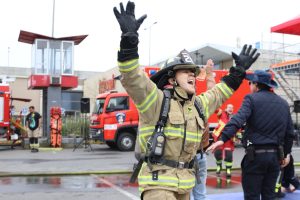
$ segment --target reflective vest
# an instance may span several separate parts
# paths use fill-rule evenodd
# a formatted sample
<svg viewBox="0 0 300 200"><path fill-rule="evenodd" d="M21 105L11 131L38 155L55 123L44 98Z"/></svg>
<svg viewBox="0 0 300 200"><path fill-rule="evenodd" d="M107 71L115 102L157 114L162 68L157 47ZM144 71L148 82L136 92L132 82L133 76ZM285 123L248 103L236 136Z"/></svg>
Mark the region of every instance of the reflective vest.
<svg viewBox="0 0 300 200"><path fill-rule="evenodd" d="M218 114L219 122L218 120L218 125L214 130L212 134L212 135L214 139L214 141L218 141L219 138L221 133L225 126L227 124L231 117L231 115L230 115L225 111L223 111L219 116Z"/></svg>

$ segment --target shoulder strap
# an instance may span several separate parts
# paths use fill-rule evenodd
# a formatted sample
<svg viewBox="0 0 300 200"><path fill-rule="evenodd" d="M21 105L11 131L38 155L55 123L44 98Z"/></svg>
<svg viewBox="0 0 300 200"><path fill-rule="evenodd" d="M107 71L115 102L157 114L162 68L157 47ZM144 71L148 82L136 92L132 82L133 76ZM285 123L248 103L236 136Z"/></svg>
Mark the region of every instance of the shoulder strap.
<svg viewBox="0 0 300 200"><path fill-rule="evenodd" d="M168 118L168 114L170 109L171 93L170 91L166 89L167 90L163 90L164 96L161 108L160 113L159 119L157 123L157 127L164 127L166 123Z"/></svg>
<svg viewBox="0 0 300 200"><path fill-rule="evenodd" d="M205 119L204 113L203 112L202 107L199 102L195 99L194 104L199 115L201 119L205 122L206 122Z"/></svg>

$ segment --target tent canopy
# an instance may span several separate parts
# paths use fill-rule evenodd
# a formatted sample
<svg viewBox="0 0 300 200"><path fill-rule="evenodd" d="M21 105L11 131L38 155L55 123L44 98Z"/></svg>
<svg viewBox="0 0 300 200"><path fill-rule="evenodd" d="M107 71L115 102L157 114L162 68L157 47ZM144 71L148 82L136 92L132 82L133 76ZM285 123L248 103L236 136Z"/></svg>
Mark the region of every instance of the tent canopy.
<svg viewBox="0 0 300 200"><path fill-rule="evenodd" d="M293 19L283 23L276 26L271 27L271 32L281 33L288 34L296 35L300 35L300 16L297 17Z"/></svg>

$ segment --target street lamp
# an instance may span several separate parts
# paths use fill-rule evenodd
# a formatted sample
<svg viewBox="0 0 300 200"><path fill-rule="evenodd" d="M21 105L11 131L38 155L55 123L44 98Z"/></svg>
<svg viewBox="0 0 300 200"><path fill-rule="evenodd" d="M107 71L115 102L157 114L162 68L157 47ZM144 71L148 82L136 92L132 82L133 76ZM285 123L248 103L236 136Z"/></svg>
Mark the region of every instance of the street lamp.
<svg viewBox="0 0 300 200"><path fill-rule="evenodd" d="M151 55L151 29L153 25L157 24L157 21L153 23L149 26L143 29L145 30L149 30L149 46L148 44L149 48L148 54L149 56L149 65L150 67Z"/></svg>

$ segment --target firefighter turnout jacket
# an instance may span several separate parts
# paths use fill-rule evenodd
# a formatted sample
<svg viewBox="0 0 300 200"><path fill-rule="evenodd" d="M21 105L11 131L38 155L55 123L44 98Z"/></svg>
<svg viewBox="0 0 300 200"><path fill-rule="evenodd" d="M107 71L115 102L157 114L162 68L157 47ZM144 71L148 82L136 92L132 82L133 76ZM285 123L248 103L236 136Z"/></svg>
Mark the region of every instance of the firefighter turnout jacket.
<svg viewBox="0 0 300 200"><path fill-rule="evenodd" d="M198 101L202 108L206 120L226 100L232 95L233 90L222 81L210 90L198 96L194 95L192 98L188 98L187 93L179 87L176 87L170 103L170 108L167 122L164 129L166 140L163 158L169 160L176 161L184 164L177 167L172 167L162 164L152 164L150 168L145 161L140 171L138 178L140 192L153 189L161 189L173 191L182 194L189 192L195 186L195 172L193 168L182 167L186 163L192 162L200 145L204 129L205 129L204 122L199 115L193 101ZM122 76L121 83L129 95L133 100L139 112L139 126L138 141L142 154L145 154L147 150L147 142L153 133L160 115L160 111L164 96L162 91L157 88L156 84L152 82L140 68L138 59L131 59L126 61L117 63Z"/></svg>

